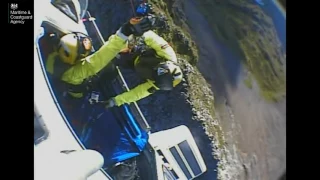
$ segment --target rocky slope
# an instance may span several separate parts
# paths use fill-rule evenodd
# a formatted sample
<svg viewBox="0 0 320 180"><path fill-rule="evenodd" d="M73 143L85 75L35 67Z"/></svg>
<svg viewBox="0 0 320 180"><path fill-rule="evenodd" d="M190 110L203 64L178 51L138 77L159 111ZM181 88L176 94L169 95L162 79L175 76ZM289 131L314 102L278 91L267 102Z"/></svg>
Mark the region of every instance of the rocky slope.
<svg viewBox="0 0 320 180"><path fill-rule="evenodd" d="M201 1L193 1L200 11L208 21L211 32L221 41L233 49L234 53L238 53L238 56L244 56L243 60L249 70L247 83L248 87L252 87L251 77L249 76L253 75L259 85L262 94L266 99L276 101L282 99L285 91L285 50L278 38L271 18L267 16L259 6L249 1L244 0L232 1L218 1L205 0ZM169 2L175 2L172 12L176 20L190 32L185 15L183 6L178 0Z"/></svg>
<svg viewBox="0 0 320 180"><path fill-rule="evenodd" d="M253 1L239 0L235 1L187 0L167 1L171 8L170 14L183 29L191 34L198 48L199 60L197 67L210 85L215 96L215 107L217 116L224 132L226 140L224 154L220 158L220 162L224 166L218 170L224 179L278 179L286 168L285 160L286 156L285 152L286 122L285 73L286 69L285 50L279 39L272 19Z"/></svg>

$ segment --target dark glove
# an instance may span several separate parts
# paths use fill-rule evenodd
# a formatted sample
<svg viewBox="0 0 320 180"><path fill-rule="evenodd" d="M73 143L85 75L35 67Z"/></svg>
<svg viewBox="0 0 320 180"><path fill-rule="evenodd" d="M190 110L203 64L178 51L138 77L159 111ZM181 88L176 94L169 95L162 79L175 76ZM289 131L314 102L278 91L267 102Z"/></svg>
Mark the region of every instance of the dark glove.
<svg viewBox="0 0 320 180"><path fill-rule="evenodd" d="M116 106L116 104L114 98L111 98L105 102L106 106L105 104L105 108L110 108Z"/></svg>
<svg viewBox="0 0 320 180"><path fill-rule="evenodd" d="M124 35L129 36L132 34L136 36L140 36L144 34L143 33L151 29L152 27L152 23L148 17L143 17L141 18L131 18L129 22L127 22L121 27L121 31Z"/></svg>

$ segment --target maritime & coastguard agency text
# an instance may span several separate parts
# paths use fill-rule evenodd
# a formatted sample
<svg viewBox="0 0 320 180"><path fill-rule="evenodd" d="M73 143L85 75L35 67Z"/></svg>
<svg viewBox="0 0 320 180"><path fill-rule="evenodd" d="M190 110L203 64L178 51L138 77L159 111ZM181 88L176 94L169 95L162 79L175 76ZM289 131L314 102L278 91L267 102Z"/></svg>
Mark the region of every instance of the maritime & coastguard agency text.
<svg viewBox="0 0 320 180"><path fill-rule="evenodd" d="M10 13L10 24L24 24L26 19L32 19L33 17L30 12L31 11L24 11L16 10L18 11L11 10Z"/></svg>

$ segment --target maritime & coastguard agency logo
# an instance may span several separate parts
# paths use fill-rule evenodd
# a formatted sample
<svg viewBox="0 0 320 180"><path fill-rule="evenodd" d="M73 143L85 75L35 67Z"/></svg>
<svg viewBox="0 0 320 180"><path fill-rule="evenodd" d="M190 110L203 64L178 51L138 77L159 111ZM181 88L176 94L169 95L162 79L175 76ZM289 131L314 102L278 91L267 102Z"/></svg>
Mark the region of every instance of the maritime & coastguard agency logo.
<svg viewBox="0 0 320 180"><path fill-rule="evenodd" d="M13 3L9 4L9 19L8 17L9 24L25 24L25 21L29 19L32 19L33 17L30 11L28 10L19 10L18 8L18 4L16 3Z"/></svg>
<svg viewBox="0 0 320 180"><path fill-rule="evenodd" d="M16 4L12 3L10 7L11 7L12 10L16 10L18 8L18 4Z"/></svg>

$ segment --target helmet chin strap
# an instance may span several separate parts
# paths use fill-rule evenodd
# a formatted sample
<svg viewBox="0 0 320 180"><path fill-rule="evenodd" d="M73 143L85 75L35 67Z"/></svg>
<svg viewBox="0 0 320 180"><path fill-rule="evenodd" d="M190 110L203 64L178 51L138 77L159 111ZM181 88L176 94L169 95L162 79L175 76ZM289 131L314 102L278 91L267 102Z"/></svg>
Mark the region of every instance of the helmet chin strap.
<svg viewBox="0 0 320 180"><path fill-rule="evenodd" d="M179 80L181 83L182 77L182 73L180 68L178 64L174 62L170 61L165 61L167 62L159 63L161 64L157 67L167 69L167 72L169 72L171 76L172 80L173 86L177 86L175 85L179 84ZM169 76L164 77L167 78L169 78Z"/></svg>
<svg viewBox="0 0 320 180"><path fill-rule="evenodd" d="M176 78L176 77L181 75L181 72L176 73L177 69L178 68L175 68L172 73L174 78Z"/></svg>

